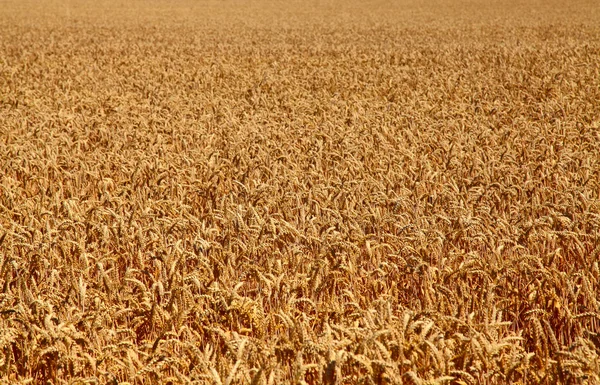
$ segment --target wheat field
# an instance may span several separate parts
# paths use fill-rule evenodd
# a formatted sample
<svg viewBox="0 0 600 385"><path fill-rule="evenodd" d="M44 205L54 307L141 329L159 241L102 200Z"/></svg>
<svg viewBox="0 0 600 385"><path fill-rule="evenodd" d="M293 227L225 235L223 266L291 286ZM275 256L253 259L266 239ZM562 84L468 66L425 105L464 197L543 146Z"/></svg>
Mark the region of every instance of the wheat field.
<svg viewBox="0 0 600 385"><path fill-rule="evenodd" d="M0 384L414 384L600 384L600 4L595 1L514 1L166 0L131 1L3 0L0 11Z"/></svg>

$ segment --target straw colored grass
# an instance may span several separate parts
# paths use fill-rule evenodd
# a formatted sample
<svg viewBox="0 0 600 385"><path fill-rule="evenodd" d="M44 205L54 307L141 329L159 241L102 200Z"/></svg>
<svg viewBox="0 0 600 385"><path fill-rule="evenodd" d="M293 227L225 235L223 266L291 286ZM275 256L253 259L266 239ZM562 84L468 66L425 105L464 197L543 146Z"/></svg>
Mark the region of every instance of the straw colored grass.
<svg viewBox="0 0 600 385"><path fill-rule="evenodd" d="M0 382L8 384L507 384L600 384L600 52L600 9L594 2L473 2L222 1L72 2L66 1L8 2L0 7Z"/></svg>

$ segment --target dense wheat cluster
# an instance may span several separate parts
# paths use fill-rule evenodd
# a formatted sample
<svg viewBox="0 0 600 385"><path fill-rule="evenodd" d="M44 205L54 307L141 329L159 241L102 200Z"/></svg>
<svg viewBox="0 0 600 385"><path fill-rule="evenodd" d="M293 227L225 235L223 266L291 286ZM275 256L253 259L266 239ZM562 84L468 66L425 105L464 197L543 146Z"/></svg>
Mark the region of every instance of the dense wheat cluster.
<svg viewBox="0 0 600 385"><path fill-rule="evenodd" d="M380 1L175 0L70 2L65 1L8 2L0 6L0 376L2 384L526 384L600 384L600 26L600 5L586 2Z"/></svg>

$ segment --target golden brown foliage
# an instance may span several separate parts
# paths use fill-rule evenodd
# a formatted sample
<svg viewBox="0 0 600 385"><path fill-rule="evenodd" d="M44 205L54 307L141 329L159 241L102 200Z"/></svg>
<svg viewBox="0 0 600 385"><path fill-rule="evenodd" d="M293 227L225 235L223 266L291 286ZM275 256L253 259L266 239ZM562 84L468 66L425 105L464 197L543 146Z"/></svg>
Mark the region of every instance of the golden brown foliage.
<svg viewBox="0 0 600 385"><path fill-rule="evenodd" d="M197 384L411 384L600 383L600 70L600 12L596 3L473 2L237 1L57 2L3 2L0 18L0 372L2 383Z"/></svg>

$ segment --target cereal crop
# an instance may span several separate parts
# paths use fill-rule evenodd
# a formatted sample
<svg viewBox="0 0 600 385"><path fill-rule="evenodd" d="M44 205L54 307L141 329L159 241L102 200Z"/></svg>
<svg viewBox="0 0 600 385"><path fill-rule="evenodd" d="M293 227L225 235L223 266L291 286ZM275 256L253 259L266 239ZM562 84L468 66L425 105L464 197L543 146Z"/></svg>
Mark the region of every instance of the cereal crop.
<svg viewBox="0 0 600 385"><path fill-rule="evenodd" d="M600 384L600 6L597 1L323 0L96 0L0 1L0 384L451 384Z"/></svg>

